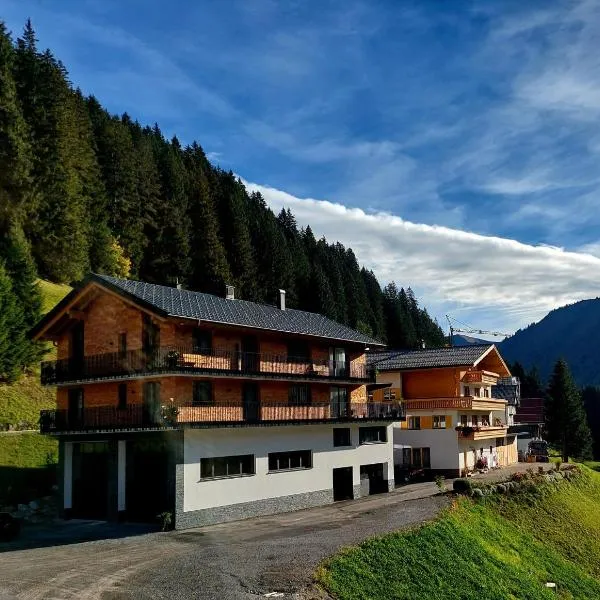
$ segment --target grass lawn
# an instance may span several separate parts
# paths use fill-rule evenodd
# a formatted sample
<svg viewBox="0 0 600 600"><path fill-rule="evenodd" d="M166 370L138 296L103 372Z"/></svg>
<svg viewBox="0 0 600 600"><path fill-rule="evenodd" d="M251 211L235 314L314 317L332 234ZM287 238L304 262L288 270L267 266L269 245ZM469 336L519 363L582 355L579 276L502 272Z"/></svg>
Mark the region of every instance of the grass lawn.
<svg viewBox="0 0 600 600"><path fill-rule="evenodd" d="M489 496L477 502L462 497L436 521L411 531L387 535L346 550L326 561L318 571L317 578L333 597L342 600L416 600L422 598L476 600L565 598L582 599L600 598L600 475L586 469L583 475L572 483L549 484L536 494L521 492L508 496L499 495ZM555 582L558 587L558 596L545 588L545 582Z"/></svg>
<svg viewBox="0 0 600 600"><path fill-rule="evenodd" d="M56 463L58 458L58 443L56 439L51 437L31 432L11 432L0 434L0 467L13 467L34 468L43 467L47 465Z"/></svg>
<svg viewBox="0 0 600 600"><path fill-rule="evenodd" d="M65 284L58 284L39 279L38 282L42 295L42 311L44 315L48 312L70 292L72 288Z"/></svg>

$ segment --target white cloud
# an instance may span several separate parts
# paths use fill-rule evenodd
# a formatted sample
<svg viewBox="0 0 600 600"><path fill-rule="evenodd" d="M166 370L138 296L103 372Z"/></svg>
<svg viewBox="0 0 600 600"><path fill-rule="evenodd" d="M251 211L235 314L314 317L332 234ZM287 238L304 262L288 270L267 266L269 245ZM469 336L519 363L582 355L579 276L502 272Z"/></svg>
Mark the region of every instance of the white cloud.
<svg viewBox="0 0 600 600"><path fill-rule="evenodd" d="M542 317L549 310L578 300L597 296L600 289L600 258L589 253L573 252L546 245L533 246L509 239L482 235L447 227L409 222L397 216L382 213L368 214L360 209L308 198L302 199L277 189L247 182L248 190L260 192L275 213L283 207L290 207L300 225L310 224L316 236L324 235L330 242L338 241L353 248L361 264L373 270L381 282L394 280L417 291L425 304L440 318L447 310L483 328L514 330Z"/></svg>

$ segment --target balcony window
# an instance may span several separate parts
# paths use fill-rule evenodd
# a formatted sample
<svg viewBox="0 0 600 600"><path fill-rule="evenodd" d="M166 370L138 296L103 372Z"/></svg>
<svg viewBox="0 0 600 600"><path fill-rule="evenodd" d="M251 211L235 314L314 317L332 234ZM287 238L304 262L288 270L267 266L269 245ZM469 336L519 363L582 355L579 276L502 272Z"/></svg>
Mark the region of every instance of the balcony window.
<svg viewBox="0 0 600 600"><path fill-rule="evenodd" d="M480 397L480 388L474 387L473 390L473 396L476 397Z"/></svg>
<svg viewBox="0 0 600 600"><path fill-rule="evenodd" d="M127 408L127 383L121 383L118 387L118 408L122 410Z"/></svg>
<svg viewBox="0 0 600 600"><path fill-rule="evenodd" d="M225 477L236 477L255 474L255 459L253 454L243 455L220 457L206 458L202 458L200 462L200 479L211 479Z"/></svg>
<svg viewBox="0 0 600 600"><path fill-rule="evenodd" d="M309 346L307 342L303 340L293 340L288 342L287 347L287 354L288 360L302 362L308 362L310 359L310 350Z"/></svg>
<svg viewBox="0 0 600 600"><path fill-rule="evenodd" d="M311 388L309 384L294 384L289 386L288 395L288 403L293 406L303 406L311 404Z"/></svg>
<svg viewBox="0 0 600 600"><path fill-rule="evenodd" d="M387 441L387 427L359 427L359 444L372 443L382 443Z"/></svg>
<svg viewBox="0 0 600 600"><path fill-rule="evenodd" d="M119 334L118 345L118 349L119 357L121 358L125 358L127 353L127 333L125 332Z"/></svg>
<svg viewBox="0 0 600 600"><path fill-rule="evenodd" d="M468 426L468 416L466 415L460 415L459 419L460 425L461 426L465 427Z"/></svg>
<svg viewBox="0 0 600 600"><path fill-rule="evenodd" d="M396 400L396 390L391 388L385 388L383 394L383 400L385 401L389 401Z"/></svg>
<svg viewBox="0 0 600 600"><path fill-rule="evenodd" d="M470 387L468 386L464 386L464 396L466 397L470 396Z"/></svg>
<svg viewBox="0 0 600 600"><path fill-rule="evenodd" d="M192 334L192 339L193 349L195 353L209 353L212 349L212 332L205 329L195 328Z"/></svg>
<svg viewBox="0 0 600 600"><path fill-rule="evenodd" d="M484 397L489 398L490 396L489 390L488 388L484 388L483 393L484 391Z"/></svg>
<svg viewBox="0 0 600 600"><path fill-rule="evenodd" d="M414 417L414 416L408 418L408 429L420 430L421 428L421 424L420 417Z"/></svg>
<svg viewBox="0 0 600 600"><path fill-rule="evenodd" d="M333 418L346 417L348 416L348 391L345 387L335 386L331 386L330 391L330 400L331 414Z"/></svg>
<svg viewBox="0 0 600 600"><path fill-rule="evenodd" d="M193 381L193 388L192 403L194 406L209 405L213 403L213 395L212 382L208 381Z"/></svg>
<svg viewBox="0 0 600 600"><path fill-rule="evenodd" d="M483 426L489 426L489 415L481 415L481 419L480 424Z"/></svg>
<svg viewBox="0 0 600 600"><path fill-rule="evenodd" d="M433 416L433 428L436 429L445 429L446 427L446 416L444 415L441 415L437 416Z"/></svg>
<svg viewBox="0 0 600 600"><path fill-rule="evenodd" d="M312 452L309 450L302 450L298 451L268 453L268 467L270 472L293 470L300 469L308 469L312 468Z"/></svg>
<svg viewBox="0 0 600 600"><path fill-rule="evenodd" d="M145 354L152 354L158 350L160 346L160 327L154 323L149 315L144 313L142 316L142 349Z"/></svg>

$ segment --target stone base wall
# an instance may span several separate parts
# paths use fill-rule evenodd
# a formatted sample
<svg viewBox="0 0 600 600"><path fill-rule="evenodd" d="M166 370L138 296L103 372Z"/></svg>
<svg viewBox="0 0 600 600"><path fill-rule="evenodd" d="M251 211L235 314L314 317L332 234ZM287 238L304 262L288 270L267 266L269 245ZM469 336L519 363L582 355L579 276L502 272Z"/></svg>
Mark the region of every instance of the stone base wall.
<svg viewBox="0 0 600 600"><path fill-rule="evenodd" d="M181 509L183 505L183 490L176 484L177 496L176 503L177 511L175 517L175 529L182 529L199 527L249 518L293 511L333 503L333 493L332 489L267 499L199 510L183 512ZM181 498L178 497L181 491Z"/></svg>

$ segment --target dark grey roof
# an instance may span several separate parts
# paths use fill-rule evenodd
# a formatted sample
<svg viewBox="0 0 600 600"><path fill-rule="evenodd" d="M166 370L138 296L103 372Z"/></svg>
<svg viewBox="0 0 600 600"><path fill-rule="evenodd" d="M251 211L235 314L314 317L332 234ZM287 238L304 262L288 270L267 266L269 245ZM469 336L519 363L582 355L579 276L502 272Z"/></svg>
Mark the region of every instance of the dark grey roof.
<svg viewBox="0 0 600 600"><path fill-rule="evenodd" d="M367 359L368 364L374 366L380 371L461 366L473 365L493 344L471 345L459 347L452 347L412 350L403 350L369 353Z"/></svg>
<svg viewBox="0 0 600 600"><path fill-rule="evenodd" d="M124 293L132 299L165 315L240 326L304 335L316 336L336 340L382 346L381 342L341 324L335 322L320 314L292 309L281 310L277 307L241 300L230 300L214 295L101 275L91 274L89 278L109 287L115 291Z"/></svg>

